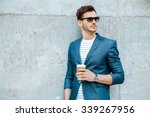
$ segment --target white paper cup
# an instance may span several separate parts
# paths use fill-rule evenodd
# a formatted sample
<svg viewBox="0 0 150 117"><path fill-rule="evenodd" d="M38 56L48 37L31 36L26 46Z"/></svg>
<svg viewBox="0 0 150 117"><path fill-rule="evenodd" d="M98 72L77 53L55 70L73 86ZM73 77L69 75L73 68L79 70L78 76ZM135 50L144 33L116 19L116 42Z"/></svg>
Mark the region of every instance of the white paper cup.
<svg viewBox="0 0 150 117"><path fill-rule="evenodd" d="M77 64L77 69L86 68L86 65L82 64Z"/></svg>

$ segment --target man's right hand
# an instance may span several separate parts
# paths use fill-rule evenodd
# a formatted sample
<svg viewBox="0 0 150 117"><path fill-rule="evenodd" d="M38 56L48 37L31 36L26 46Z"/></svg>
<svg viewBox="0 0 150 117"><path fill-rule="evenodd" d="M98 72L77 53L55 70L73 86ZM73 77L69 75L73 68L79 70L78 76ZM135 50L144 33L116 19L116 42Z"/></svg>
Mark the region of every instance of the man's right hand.
<svg viewBox="0 0 150 117"><path fill-rule="evenodd" d="M68 88L64 90L64 100L69 100L70 99L71 89Z"/></svg>

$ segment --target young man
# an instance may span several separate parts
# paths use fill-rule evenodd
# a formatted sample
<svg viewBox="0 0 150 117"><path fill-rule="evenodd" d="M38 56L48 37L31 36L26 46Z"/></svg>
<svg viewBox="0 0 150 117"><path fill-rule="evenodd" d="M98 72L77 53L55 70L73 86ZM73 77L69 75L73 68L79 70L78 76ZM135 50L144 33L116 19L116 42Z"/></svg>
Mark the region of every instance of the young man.
<svg viewBox="0 0 150 117"><path fill-rule="evenodd" d="M64 99L67 100L77 100L81 99L88 100L109 100L110 98L110 93L109 89L110 85L119 84L123 83L124 81L124 73L121 62L120 61L119 54L117 49L117 45L115 40L108 39L99 35L100 34L96 33L97 28L97 24L99 20L99 18L96 13L96 11L93 6L89 5L85 6L83 6L77 10L76 17L77 15L77 22L82 32L82 37L71 43L69 47L68 54L68 62L67 71L64 84ZM77 70L77 65L79 64L83 64L81 66L86 68L81 68Z"/></svg>

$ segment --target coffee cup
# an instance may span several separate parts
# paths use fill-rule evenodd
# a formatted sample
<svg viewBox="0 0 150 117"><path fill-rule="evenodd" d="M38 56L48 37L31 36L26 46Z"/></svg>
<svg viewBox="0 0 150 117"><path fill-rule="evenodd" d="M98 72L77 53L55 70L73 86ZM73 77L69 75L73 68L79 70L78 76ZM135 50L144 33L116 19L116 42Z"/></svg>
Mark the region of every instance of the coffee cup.
<svg viewBox="0 0 150 117"><path fill-rule="evenodd" d="M83 69L86 69L86 65L82 64L77 64L77 72L83 72Z"/></svg>

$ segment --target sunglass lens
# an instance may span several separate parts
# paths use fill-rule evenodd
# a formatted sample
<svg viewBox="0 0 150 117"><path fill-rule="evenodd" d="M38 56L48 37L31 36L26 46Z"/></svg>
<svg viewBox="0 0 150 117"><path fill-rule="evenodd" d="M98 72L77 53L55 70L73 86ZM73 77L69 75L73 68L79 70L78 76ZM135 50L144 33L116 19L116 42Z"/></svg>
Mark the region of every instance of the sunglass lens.
<svg viewBox="0 0 150 117"><path fill-rule="evenodd" d="M93 18L91 17L92 18L87 18L88 23L89 22L93 22Z"/></svg>
<svg viewBox="0 0 150 117"><path fill-rule="evenodd" d="M99 17L95 17L94 19L97 23L99 21Z"/></svg>
<svg viewBox="0 0 150 117"><path fill-rule="evenodd" d="M97 23L99 21L99 17L96 17L92 18L94 17L91 17L87 18L87 21L91 23L91 21L92 23L94 19Z"/></svg>

